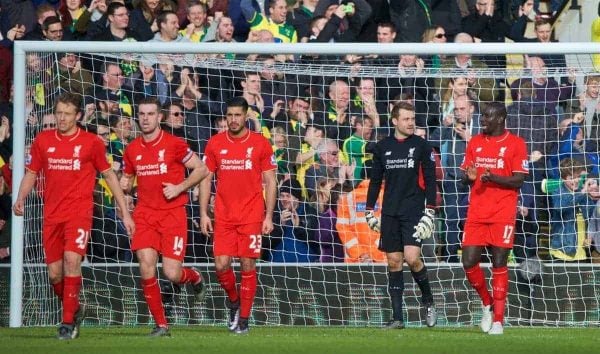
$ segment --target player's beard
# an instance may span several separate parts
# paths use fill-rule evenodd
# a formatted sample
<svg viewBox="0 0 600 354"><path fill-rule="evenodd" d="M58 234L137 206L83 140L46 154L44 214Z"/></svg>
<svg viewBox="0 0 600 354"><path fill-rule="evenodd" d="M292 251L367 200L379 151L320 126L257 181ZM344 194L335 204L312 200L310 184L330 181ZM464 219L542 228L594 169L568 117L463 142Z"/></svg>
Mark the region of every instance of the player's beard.
<svg viewBox="0 0 600 354"><path fill-rule="evenodd" d="M244 126L243 124L233 123L229 124L228 125L228 130L230 134L235 136L241 134L241 133L245 127ZM235 127L233 126L236 125Z"/></svg>

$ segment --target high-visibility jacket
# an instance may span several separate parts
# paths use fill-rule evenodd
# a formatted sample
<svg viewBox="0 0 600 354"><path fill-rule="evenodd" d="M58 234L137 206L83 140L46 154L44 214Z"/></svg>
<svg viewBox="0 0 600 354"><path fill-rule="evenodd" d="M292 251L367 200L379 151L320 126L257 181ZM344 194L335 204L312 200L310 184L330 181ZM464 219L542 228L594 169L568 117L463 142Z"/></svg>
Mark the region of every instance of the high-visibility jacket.
<svg viewBox="0 0 600 354"><path fill-rule="evenodd" d="M341 195L338 201L338 210L336 227L340 238L345 250L345 262L352 263L360 262L360 256L366 254L374 262L385 262L386 258L384 253L378 250L380 234L371 230L368 225L365 218L365 210L369 180L363 180L352 192L346 193ZM378 202L373 209L376 217L381 218L381 203L383 199L383 186L379 193Z"/></svg>

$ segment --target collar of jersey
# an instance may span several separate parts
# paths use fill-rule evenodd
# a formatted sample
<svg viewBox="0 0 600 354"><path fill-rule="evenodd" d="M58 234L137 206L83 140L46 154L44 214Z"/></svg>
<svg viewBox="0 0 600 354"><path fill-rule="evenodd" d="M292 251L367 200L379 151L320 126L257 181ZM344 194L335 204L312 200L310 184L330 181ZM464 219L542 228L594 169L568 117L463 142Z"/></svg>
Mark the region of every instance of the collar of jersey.
<svg viewBox="0 0 600 354"><path fill-rule="evenodd" d="M146 146L155 146L162 138L164 134L164 131L161 129L159 134L154 140L150 141L145 141L142 137L141 141L141 145L145 147Z"/></svg>
<svg viewBox="0 0 600 354"><path fill-rule="evenodd" d="M505 133L499 136L492 136L486 135L485 137L486 141L494 142L498 143L503 141L508 137L509 133L508 129Z"/></svg>
<svg viewBox="0 0 600 354"><path fill-rule="evenodd" d="M244 142L249 139L250 134L250 130L248 128L244 136L237 138L230 135L229 131L225 131L226 137L230 142L238 143L236 142Z"/></svg>
<svg viewBox="0 0 600 354"><path fill-rule="evenodd" d="M75 133L71 135L63 135L59 133L58 129L55 130L55 137L60 141L64 140L65 139L69 141L71 141L78 137L80 133L81 130L78 126L77 129Z"/></svg>

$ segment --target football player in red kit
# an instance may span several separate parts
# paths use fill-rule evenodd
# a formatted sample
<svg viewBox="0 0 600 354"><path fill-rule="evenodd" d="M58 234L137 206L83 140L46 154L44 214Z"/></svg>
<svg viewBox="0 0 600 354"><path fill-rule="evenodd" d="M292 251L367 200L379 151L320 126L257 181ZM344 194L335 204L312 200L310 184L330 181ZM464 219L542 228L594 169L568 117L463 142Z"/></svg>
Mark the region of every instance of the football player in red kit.
<svg viewBox="0 0 600 354"><path fill-rule="evenodd" d="M185 205L188 201L188 190L199 183L207 174L206 168L196 153L191 150L185 141L166 132L160 128L161 115L159 102L154 98L144 98L138 104L137 114L142 135L127 145L123 156L124 172L120 185L126 190L130 190L134 176L137 181L137 191L138 201L133 215L137 229L132 240L132 249L136 252L139 262L143 293L156 325L150 336L157 337L170 335L161 296L160 289L156 275L156 267L160 253L162 257L163 272L170 281L177 284L192 284L198 302L203 299L205 291L201 275L197 269L182 267L187 241L187 218ZM186 178L186 169L191 171Z"/></svg>
<svg viewBox="0 0 600 354"><path fill-rule="evenodd" d="M528 172L528 163L526 146L523 139L505 130L506 108L502 103L491 102L484 108L480 120L482 133L473 137L468 143L461 168L464 172L463 182L471 185L470 200L462 243L462 262L468 280L482 300L483 312L480 327L484 332L495 335L503 334L503 324L508 285L508 276L507 261L509 253L513 246L515 222L519 190ZM490 247L492 262L492 294L489 293L483 271L479 264L484 247Z"/></svg>
<svg viewBox="0 0 600 354"><path fill-rule="evenodd" d="M210 174L201 183L200 206L202 232L207 235L214 229L207 213L213 177L215 175L217 183L215 201L214 252L217 279L227 294L226 306L229 310L228 327L237 334L248 334L248 322L257 286L257 276L255 266L256 259L261 255L261 235L270 233L273 229L272 217L276 201L276 192L277 188L276 173L277 166L271 145L268 140L258 133L252 132L246 127L248 104L243 97L235 97L228 102L226 115L228 127L227 131L214 135L208 142L205 152L205 162ZM239 257L241 265L241 280L239 294L236 287L236 279L231 267L232 257Z"/></svg>
<svg viewBox="0 0 600 354"><path fill-rule="evenodd" d="M105 146L98 136L87 132L78 127L77 122L82 117L80 97L66 92L57 98L54 114L56 118L57 128L40 132L33 141L26 163L26 172L21 182L16 201L13 207L15 215L22 216L25 210L25 199L35 185L38 173L43 174L45 181L43 193L44 207L42 239L49 276L54 292L61 300L63 305L62 322L58 329L58 339L67 340L76 338L79 334L79 328L84 316L84 311L79 302L79 295L82 281L81 272L81 261L86 252L92 224L93 200L93 192L96 181L97 171L101 172L114 195L117 205L123 213L123 223L128 233L133 233L135 228L117 178L106 158Z"/></svg>

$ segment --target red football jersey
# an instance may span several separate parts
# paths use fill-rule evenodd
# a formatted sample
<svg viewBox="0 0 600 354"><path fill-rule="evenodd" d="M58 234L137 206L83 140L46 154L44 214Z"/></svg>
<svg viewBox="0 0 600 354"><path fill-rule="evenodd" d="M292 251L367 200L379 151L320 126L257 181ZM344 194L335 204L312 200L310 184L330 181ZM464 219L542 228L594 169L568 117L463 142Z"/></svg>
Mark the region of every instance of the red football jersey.
<svg viewBox="0 0 600 354"><path fill-rule="evenodd" d="M265 209L265 203L263 195L262 176L263 172L272 170L277 168L271 145L268 140L258 133L251 132L240 138L232 138L228 132L223 132L212 137L208 142L204 158L208 169L216 175L217 183L215 206L215 218L217 222L240 225L260 222L264 221Z"/></svg>
<svg viewBox="0 0 600 354"><path fill-rule="evenodd" d="M185 178L185 164L194 154L185 141L161 130L157 138L149 142L145 142L142 137L138 137L126 146L123 158L125 174L137 176L137 189L138 201L137 206L165 210L185 205L188 201L188 194L184 192L172 200L167 200L163 193L163 182L175 184L181 183Z"/></svg>
<svg viewBox="0 0 600 354"><path fill-rule="evenodd" d="M467 166L476 166L478 176L471 187L469 209L468 207L467 219L472 222L485 222L483 223L514 221L517 210L518 190L504 187L490 182L485 183L481 182L480 177L488 168L492 174L503 176L510 176L514 173L521 173L528 174L529 169L525 141L521 138L508 132L497 137L480 134L472 138L468 143L464 160L460 168L465 171Z"/></svg>
<svg viewBox="0 0 600 354"><path fill-rule="evenodd" d="M44 205L44 221L50 223L56 223L65 221L75 217L91 217L93 209L93 192L96 181L97 171L103 172L112 168L106 159L105 146L99 137L78 128L76 133L70 136L61 135L57 130L43 131L38 134L31 145L30 153L26 160L26 169L36 173L43 173L45 180L43 195Z"/></svg>

